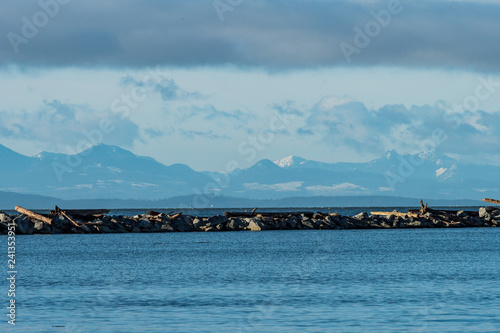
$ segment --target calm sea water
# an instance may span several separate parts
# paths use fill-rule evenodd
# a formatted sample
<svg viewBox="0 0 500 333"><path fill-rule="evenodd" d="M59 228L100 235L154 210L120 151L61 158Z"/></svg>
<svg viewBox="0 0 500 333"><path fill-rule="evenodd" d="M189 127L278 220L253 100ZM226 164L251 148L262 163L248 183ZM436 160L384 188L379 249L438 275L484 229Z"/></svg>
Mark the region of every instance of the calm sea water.
<svg viewBox="0 0 500 333"><path fill-rule="evenodd" d="M0 331L13 332L496 332L500 331L500 228L471 228L466 229L350 230L329 230L197 233L62 235L17 236L17 324L14 330L5 321L0 324ZM7 305L6 290L2 294L3 305Z"/></svg>

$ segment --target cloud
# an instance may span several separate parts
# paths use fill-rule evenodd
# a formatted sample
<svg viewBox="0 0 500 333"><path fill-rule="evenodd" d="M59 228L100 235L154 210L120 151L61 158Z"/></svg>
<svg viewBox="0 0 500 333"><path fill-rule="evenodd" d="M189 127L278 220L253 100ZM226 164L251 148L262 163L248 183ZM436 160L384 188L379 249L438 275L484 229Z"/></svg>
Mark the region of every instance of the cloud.
<svg viewBox="0 0 500 333"><path fill-rule="evenodd" d="M353 151L361 155L372 154L376 156L381 154L390 149L395 149L400 152L413 153L423 151L434 151L450 155L461 156L477 163L477 156L481 154L497 156L500 149L500 112L489 113L484 111L467 110L459 112L454 112L452 106L441 103L433 106L429 105L414 106L407 108L401 105L387 105L379 109L370 109L360 102L336 97L325 97L313 107L305 120L305 125L297 130L297 134L305 139L318 141L335 151L340 147Z"/></svg>
<svg viewBox="0 0 500 333"><path fill-rule="evenodd" d="M229 136L216 134L213 130L205 131L186 130L180 129L179 132L182 135L189 138L194 138L198 137L215 140L216 139L224 139L228 140L232 139Z"/></svg>
<svg viewBox="0 0 500 333"><path fill-rule="evenodd" d="M173 79L162 76L157 76L153 82L149 81L139 80L129 75L127 75L121 79L121 83L126 86L130 85L136 87L154 91L158 92L161 96L162 100L166 101L175 100L186 100L201 99L207 97L196 91L191 92L181 89L177 83Z"/></svg>
<svg viewBox="0 0 500 333"><path fill-rule="evenodd" d="M72 151L79 150L77 147L83 142L94 144L102 143L127 147L131 147L135 139L139 139L139 127L129 119L108 111L98 111L85 105L68 104L55 100L50 102L45 102L36 112L0 112L0 137L7 139L30 140L49 148L59 148L70 147ZM88 148L90 144L86 144L83 148Z"/></svg>
<svg viewBox="0 0 500 333"><path fill-rule="evenodd" d="M256 119L255 115L251 113L246 113L239 110L235 110L230 112L218 109L210 103L202 107L193 105L193 106L186 108L180 108L177 116L181 122L194 118L204 121L221 121L240 124L241 125L247 124L247 122L251 120Z"/></svg>
<svg viewBox="0 0 500 333"><path fill-rule="evenodd" d="M313 192L317 194L348 193L352 191L357 191L355 192L364 191L369 191L365 188L348 182L336 185L334 184L331 186L318 185L314 186L308 186L307 185L306 190Z"/></svg>
<svg viewBox="0 0 500 333"><path fill-rule="evenodd" d="M23 37L23 18L32 23L34 15L43 10L36 1L9 1L4 3L0 15L0 30L25 38L26 42L18 45L19 53L15 52L9 38L3 38L0 44L0 63L26 66L139 67L155 65L187 67L235 65L241 67L259 67L271 70L325 66L348 66L340 44L345 43L355 46L356 29L365 30L378 24L373 13L387 9L389 1L371 1L275 0L245 1L224 14L224 21L220 20L212 1L124 1L112 0L104 2L89 0L60 5L57 13L28 37ZM460 68L494 71L500 70L499 50L500 24L500 3L466 1L415 1L401 0L402 12L393 15L387 24L379 25L379 32L353 54L351 65L368 66L376 65Z"/></svg>
<svg viewBox="0 0 500 333"><path fill-rule="evenodd" d="M267 184L251 183L245 183L244 186L247 189L252 190L273 191L299 191L300 187L302 186L303 182L290 182L286 183L280 183L268 185Z"/></svg>

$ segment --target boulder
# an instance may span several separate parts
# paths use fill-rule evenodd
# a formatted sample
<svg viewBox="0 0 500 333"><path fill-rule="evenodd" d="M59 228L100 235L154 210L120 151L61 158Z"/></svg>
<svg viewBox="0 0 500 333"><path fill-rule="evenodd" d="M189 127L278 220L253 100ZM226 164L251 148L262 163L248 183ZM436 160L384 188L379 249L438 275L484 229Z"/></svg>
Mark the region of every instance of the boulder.
<svg viewBox="0 0 500 333"><path fill-rule="evenodd" d="M246 230L255 231L259 231L263 230L263 226L261 222L259 221L252 220L248 225L246 228Z"/></svg>
<svg viewBox="0 0 500 333"><path fill-rule="evenodd" d="M105 233L110 233L112 232L110 227L106 225L101 225L97 226L97 228L98 232Z"/></svg>
<svg viewBox="0 0 500 333"><path fill-rule="evenodd" d="M242 219L236 218L231 218L227 224L226 226L226 230L231 231L239 231L244 229L245 227L245 226L241 220Z"/></svg>
<svg viewBox="0 0 500 333"><path fill-rule="evenodd" d="M354 219L359 220L364 220L368 219L368 214L366 212L362 212L358 214L353 217Z"/></svg>
<svg viewBox="0 0 500 333"><path fill-rule="evenodd" d="M34 233L44 234L48 234L52 232L51 231L50 226L41 221L35 221L34 224Z"/></svg>
<svg viewBox="0 0 500 333"><path fill-rule="evenodd" d="M310 219L306 219L301 222L302 227L305 229L315 229L315 225L313 223Z"/></svg>
<svg viewBox="0 0 500 333"><path fill-rule="evenodd" d="M488 215L486 207L480 207L478 213L479 213L479 217L482 218L484 218L487 213Z"/></svg>
<svg viewBox="0 0 500 333"><path fill-rule="evenodd" d="M1 214L0 212L0 223L8 223L12 220L10 216L2 212Z"/></svg>
<svg viewBox="0 0 500 333"><path fill-rule="evenodd" d="M207 219L199 218L195 218L193 221L193 225L195 229L199 229L203 226L205 226L207 222Z"/></svg>
<svg viewBox="0 0 500 333"><path fill-rule="evenodd" d="M289 217L285 222L286 228L289 229L296 229L298 223L297 218L292 216L293 217Z"/></svg>
<svg viewBox="0 0 500 333"><path fill-rule="evenodd" d="M34 230L34 225L26 215L20 215L14 219L14 223L16 224L16 232L19 234L32 234Z"/></svg>
<svg viewBox="0 0 500 333"><path fill-rule="evenodd" d="M81 225L80 227L81 231L87 233L91 233L91 230L88 225Z"/></svg>
<svg viewBox="0 0 500 333"><path fill-rule="evenodd" d="M148 220L146 219L144 219L139 222L138 226L143 229L150 229L152 226L151 222Z"/></svg>
<svg viewBox="0 0 500 333"><path fill-rule="evenodd" d="M206 225L208 226L212 226L214 227L220 224L226 223L229 222L228 218L224 216L218 215L216 216L210 217L207 221Z"/></svg>
<svg viewBox="0 0 500 333"><path fill-rule="evenodd" d="M174 230L174 228L168 223L161 223L160 226L160 232L173 232Z"/></svg>

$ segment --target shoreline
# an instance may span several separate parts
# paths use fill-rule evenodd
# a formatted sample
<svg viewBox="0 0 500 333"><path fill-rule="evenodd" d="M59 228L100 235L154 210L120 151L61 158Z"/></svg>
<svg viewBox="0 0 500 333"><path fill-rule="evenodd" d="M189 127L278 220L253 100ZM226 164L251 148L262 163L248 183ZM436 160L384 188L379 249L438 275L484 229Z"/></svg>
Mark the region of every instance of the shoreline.
<svg viewBox="0 0 500 333"><path fill-rule="evenodd" d="M500 227L500 207L492 206L480 207L478 211L464 211L432 210L422 204L422 208L418 210L411 210L405 213L396 211L390 212L364 212L351 216L343 216L336 213L292 212L253 212L249 213L237 212L227 212L223 215L204 217L186 215L181 212L173 214L168 214L151 211L147 214L133 216L109 215L102 211L88 211L96 214L85 214L81 211L63 211L58 208L50 214L38 214L20 207L15 208L22 212L18 214L9 214L0 212L0 234L7 235L9 230L9 226L15 225L16 235L46 234L143 233L180 232L203 232L289 230L321 230L366 229L436 228Z"/></svg>

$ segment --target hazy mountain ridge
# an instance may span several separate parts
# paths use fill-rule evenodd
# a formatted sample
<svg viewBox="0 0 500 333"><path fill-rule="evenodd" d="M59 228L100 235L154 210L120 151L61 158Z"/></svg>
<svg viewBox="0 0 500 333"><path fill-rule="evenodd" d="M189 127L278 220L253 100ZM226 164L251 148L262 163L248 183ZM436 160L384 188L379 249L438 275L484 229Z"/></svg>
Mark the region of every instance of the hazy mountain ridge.
<svg viewBox="0 0 500 333"><path fill-rule="evenodd" d="M471 199L478 200L486 196L500 197L500 167L487 165L464 165L447 156L430 153L410 154L398 154L395 150L388 151L383 157L364 163L328 163L308 160L294 155L275 161L264 159L245 169L238 169L222 178L222 174L214 172L198 172L183 164L165 165L149 157L142 157L115 146L99 145L75 155L41 152L32 157L24 156L0 145L0 191L42 195L70 200L103 198L153 200L193 195L209 196L213 195L243 199L275 200L293 197L374 196L388 196L439 199ZM207 186L216 182L221 187ZM208 187L212 192L205 192Z"/></svg>

